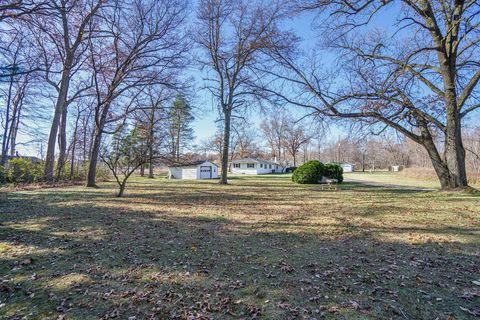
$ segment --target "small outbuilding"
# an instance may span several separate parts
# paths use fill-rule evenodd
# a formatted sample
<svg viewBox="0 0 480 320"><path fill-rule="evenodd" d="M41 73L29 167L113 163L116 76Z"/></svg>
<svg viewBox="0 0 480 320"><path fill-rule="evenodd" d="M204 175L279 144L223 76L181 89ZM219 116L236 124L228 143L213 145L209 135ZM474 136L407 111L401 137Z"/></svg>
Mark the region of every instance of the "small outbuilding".
<svg viewBox="0 0 480 320"><path fill-rule="evenodd" d="M343 172L354 172L355 170L355 164L349 163L343 163L339 166L341 166L343 170Z"/></svg>
<svg viewBox="0 0 480 320"><path fill-rule="evenodd" d="M210 161L203 160L199 160L190 162L173 164L168 166L168 175L169 179L189 179L193 180L204 179L218 179L218 166Z"/></svg>

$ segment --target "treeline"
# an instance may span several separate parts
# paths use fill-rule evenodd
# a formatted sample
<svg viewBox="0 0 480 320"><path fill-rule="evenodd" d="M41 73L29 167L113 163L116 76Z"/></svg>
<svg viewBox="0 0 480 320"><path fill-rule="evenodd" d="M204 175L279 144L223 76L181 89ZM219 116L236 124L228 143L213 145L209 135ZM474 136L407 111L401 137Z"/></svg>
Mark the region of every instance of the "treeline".
<svg viewBox="0 0 480 320"><path fill-rule="evenodd" d="M150 165L158 156L178 160L183 149L194 137L190 126L193 119L193 109L187 98L189 92L182 81L183 71L187 65L187 54L191 46L186 34L187 1L181 0L147 1L112 0L111 1L41 1L27 2L9 1L0 7L1 16L1 64L0 85L2 104L2 145L0 165L8 165L8 159L16 155L19 143L37 144L44 160L42 180L48 182L67 179L87 179L87 186L95 186L100 159L111 152L112 137L119 137L118 133L128 131L135 132L148 147L139 161ZM49 136L42 136L46 130Z"/></svg>

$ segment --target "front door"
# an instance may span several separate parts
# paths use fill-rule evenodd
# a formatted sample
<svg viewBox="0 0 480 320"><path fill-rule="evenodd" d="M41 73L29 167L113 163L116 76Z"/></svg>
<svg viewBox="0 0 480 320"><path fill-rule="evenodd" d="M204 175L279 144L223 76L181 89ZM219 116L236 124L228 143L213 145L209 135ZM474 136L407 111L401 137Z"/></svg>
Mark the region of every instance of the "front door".
<svg viewBox="0 0 480 320"><path fill-rule="evenodd" d="M212 168L209 166L201 166L200 169L200 179L211 179L212 177Z"/></svg>

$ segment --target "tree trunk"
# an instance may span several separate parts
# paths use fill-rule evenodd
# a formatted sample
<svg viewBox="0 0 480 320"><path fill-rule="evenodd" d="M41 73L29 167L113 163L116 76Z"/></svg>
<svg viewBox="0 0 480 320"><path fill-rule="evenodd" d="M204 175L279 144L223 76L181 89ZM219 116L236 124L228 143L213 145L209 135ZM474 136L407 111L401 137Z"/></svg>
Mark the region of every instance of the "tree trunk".
<svg viewBox="0 0 480 320"><path fill-rule="evenodd" d="M53 182L54 178L55 149L56 140L60 122L62 113L65 107L69 84L70 76L70 67L64 67L60 87L59 93L56 101L54 114L50 130L47 147L47 152L45 162L44 175L44 179L48 182Z"/></svg>
<svg viewBox="0 0 480 320"><path fill-rule="evenodd" d="M124 180L119 186L119 191L117 195L117 197L123 197L126 185L126 180Z"/></svg>
<svg viewBox="0 0 480 320"><path fill-rule="evenodd" d="M97 128L94 139L91 151L89 167L87 178L87 182L86 186L89 187L96 187L96 172L101 142L103 129L99 128Z"/></svg>
<svg viewBox="0 0 480 320"><path fill-rule="evenodd" d="M141 165L140 170L140 176L143 177L145 176L145 165Z"/></svg>
<svg viewBox="0 0 480 320"><path fill-rule="evenodd" d="M67 116L68 118L67 111L67 105L65 105L62 111L59 128L58 138L59 152L57 163L57 179L61 179L63 168L65 164L66 158L67 141L66 134L66 130Z"/></svg>
<svg viewBox="0 0 480 320"><path fill-rule="evenodd" d="M448 171L448 187L446 188L442 185L442 189L464 189L468 186L465 161L465 151L462 140L460 117L455 107L455 111L451 112L447 111L447 127L445 140L444 157Z"/></svg>
<svg viewBox="0 0 480 320"><path fill-rule="evenodd" d="M75 123L74 134L73 132L72 150L70 168L70 180L73 180L74 174L75 154L77 141L78 125L80 118L80 111L77 115Z"/></svg>
<svg viewBox="0 0 480 320"><path fill-rule="evenodd" d="M10 113L11 103L12 97L13 80L14 82L13 75L11 75L10 80L7 99L7 103L5 115L5 124L4 131L2 139L2 146L0 164L1 165L3 166L6 162L6 158L8 150L8 142L9 142L7 138L9 129Z"/></svg>
<svg viewBox="0 0 480 320"><path fill-rule="evenodd" d="M231 112L232 111L228 110L224 113L225 120L224 118L224 124L223 143L221 159L221 176L220 181L219 183L224 185L228 184L227 177L228 166L229 154L230 134L231 126Z"/></svg>

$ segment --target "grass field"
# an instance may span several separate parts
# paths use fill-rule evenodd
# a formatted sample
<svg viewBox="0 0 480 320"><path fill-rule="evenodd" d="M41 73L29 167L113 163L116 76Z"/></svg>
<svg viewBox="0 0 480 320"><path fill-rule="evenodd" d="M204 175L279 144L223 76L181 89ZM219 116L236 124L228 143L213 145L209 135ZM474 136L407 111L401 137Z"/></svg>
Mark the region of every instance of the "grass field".
<svg viewBox="0 0 480 320"><path fill-rule="evenodd" d="M475 319L480 310L480 197L467 194L378 187L345 183L340 192L320 191L319 186L292 185L287 174L254 177L235 177L226 188L213 181L174 181L135 177L127 187L125 198L116 199L114 183L104 183L97 189L71 187L12 192L7 203L0 203L0 319L345 319Z"/></svg>

